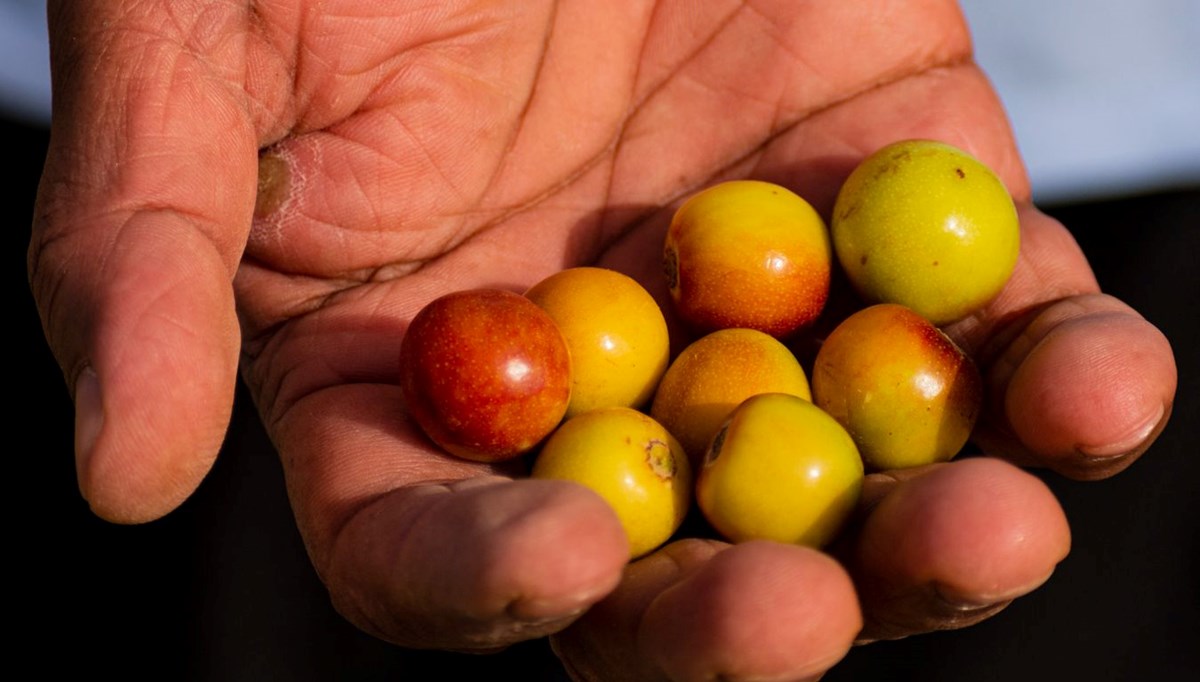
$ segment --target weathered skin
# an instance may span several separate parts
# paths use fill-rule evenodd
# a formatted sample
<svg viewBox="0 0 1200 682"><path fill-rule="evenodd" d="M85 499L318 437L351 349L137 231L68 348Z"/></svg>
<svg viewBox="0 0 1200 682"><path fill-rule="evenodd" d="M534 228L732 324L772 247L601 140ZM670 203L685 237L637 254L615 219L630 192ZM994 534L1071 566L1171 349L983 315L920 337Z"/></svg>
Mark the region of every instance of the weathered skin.
<svg viewBox="0 0 1200 682"><path fill-rule="evenodd" d="M397 408L399 341L417 309L444 292L473 287L524 289L563 267L593 263L627 272L665 302L661 257L669 214L684 196L724 179L756 176L793 188L828 216L841 181L863 156L896 139L936 137L971 151L1003 177L1021 209L1022 255L1004 295L950 331L986 368L995 410L973 436L996 454L1086 479L1112 475L1145 453L1171 410L1177 377L1169 343L1148 321L1100 290L1066 229L1029 205L1030 189L1000 101L971 57L970 35L953 0L886 2L363 2L340 0L238 3L51 0L49 13L55 78L53 133L31 235L30 279L48 341L75 396L79 487L89 506L105 519L139 523L167 514L199 486L224 440L239 369L280 457L299 531L334 606L358 628L406 647L491 651L547 633L575 679L655 682L664 679L807 679L823 674L858 638L899 637L978 622L995 610L948 613L932 587L954 586L960 599L982 605L1026 594L1064 557L1070 542L1062 512L1045 485L1015 467L966 459L905 480L883 474L870 521L847 540L857 558L842 566L821 552L773 543L676 542L631 564L619 521L597 494L567 482L497 478L512 469L443 456Z"/></svg>
<svg viewBox="0 0 1200 682"><path fill-rule="evenodd" d="M814 402L840 422L853 437L868 467L874 470L903 468L949 460L963 447L981 410L982 382L974 363L944 334L914 312L897 304L879 304L855 313L835 329L822 346L813 368Z"/></svg>
<svg viewBox="0 0 1200 682"><path fill-rule="evenodd" d="M780 338L811 324L820 313L828 296L832 255L828 232L820 216L805 200L783 187L770 183L748 180L720 183L693 195L674 215L667 234L664 250L664 266L672 298L680 316L697 330L708 331L725 328L753 328Z"/></svg>

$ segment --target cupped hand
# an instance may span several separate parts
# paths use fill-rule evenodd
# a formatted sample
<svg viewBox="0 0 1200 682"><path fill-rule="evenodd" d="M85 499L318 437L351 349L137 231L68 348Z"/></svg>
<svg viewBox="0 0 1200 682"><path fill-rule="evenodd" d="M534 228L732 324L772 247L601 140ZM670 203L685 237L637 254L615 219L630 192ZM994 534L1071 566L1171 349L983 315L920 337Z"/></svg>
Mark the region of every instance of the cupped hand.
<svg viewBox="0 0 1200 682"><path fill-rule="evenodd" d="M406 418L397 382L400 338L416 310L439 294L474 286L521 289L563 267L593 262L632 274L665 301L658 261L667 216L683 195L723 178L753 177L785 183L827 214L841 180L862 156L897 138L937 138L968 149L997 170L1022 206L1022 256L1010 285L987 309L949 329L985 368L990 409L975 437L990 453L1084 478L1110 475L1136 460L1165 421L1176 386L1172 353L1164 337L1130 308L1100 293L1085 260L1063 227L1032 208L1022 166L998 100L973 62L963 21L953 3L660 2L365 3L51 2L55 115L30 254L31 281L49 341L75 394L78 483L95 512L114 521L141 522L168 512L190 494L211 465L226 429L239 365L283 462L293 507L312 560L341 613L370 633L407 646L486 650L549 633L566 666L580 679L794 679L821 674L854 642L974 623L1044 581L1069 547L1063 511L1039 480L996 458L872 476L861 517L831 558L815 551L772 544L683 540L626 567L626 543L615 517L597 496L571 484L520 479L518 466L469 464L438 453Z"/></svg>

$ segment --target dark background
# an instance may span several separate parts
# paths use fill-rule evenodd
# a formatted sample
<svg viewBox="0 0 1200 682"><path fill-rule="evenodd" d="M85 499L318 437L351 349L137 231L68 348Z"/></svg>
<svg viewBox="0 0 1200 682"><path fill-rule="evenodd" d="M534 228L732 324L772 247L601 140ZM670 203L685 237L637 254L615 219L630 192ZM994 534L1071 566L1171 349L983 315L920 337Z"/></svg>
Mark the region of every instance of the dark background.
<svg viewBox="0 0 1200 682"><path fill-rule="evenodd" d="M165 519L134 528L106 524L91 516L74 483L72 404L43 338L24 272L32 205L48 136L43 130L0 119L0 138L13 153L3 201L11 217L6 270L17 307L17 348L31 355L15 357L17 410L9 458L18 468L3 478L9 485L9 522L18 542L6 552L18 640L7 644L11 664L32 663L38 669L168 680L410 680L494 676L531 680L565 680L544 640L521 645L487 657L397 649L360 633L336 615L309 564L290 516L279 463L244 392L240 392L224 452L194 497ZM1086 680L1181 679L1200 669L1200 506L1195 497L1200 479L1197 444L1200 319L1200 191L1194 187L1073 206L1047 207L1073 229L1105 289L1132 304L1167 335L1175 350L1181 382L1171 421L1154 447L1133 468L1106 482L1076 483L1049 473L1043 476L1061 500L1073 529L1073 550L1045 587L978 627L856 648L825 680Z"/></svg>

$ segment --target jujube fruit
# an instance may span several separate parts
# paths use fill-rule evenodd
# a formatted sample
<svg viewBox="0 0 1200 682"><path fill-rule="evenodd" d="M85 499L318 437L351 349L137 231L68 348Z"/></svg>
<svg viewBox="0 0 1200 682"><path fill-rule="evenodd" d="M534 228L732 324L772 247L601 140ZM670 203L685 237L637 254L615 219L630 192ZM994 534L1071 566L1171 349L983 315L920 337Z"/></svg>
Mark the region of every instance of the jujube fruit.
<svg viewBox="0 0 1200 682"><path fill-rule="evenodd" d="M680 317L694 329L704 332L727 328L753 328L781 339L812 323L820 313L828 295L832 258L828 232L822 219L805 200L780 185L760 181L740 180L716 184L692 196L676 211L669 226L664 248L664 265L673 302Z"/></svg>
<svg viewBox="0 0 1200 682"><path fill-rule="evenodd" d="M571 355L572 373L571 401L567 411L567 417L604 407L638 407L648 402L668 364L669 356L668 330L662 312L651 295L635 280L617 271L593 267L579 267L561 271L541 281L526 292L526 296L549 314L563 334Z"/></svg>
<svg viewBox="0 0 1200 682"><path fill-rule="evenodd" d="M963 447L970 435L981 408L983 383L974 362L947 336L917 313L897 304L879 304L860 311L844 320L825 340L815 360L812 377L814 402L839 421L854 439L865 462L872 469L896 469L949 460Z"/></svg>
<svg viewBox="0 0 1200 682"><path fill-rule="evenodd" d="M697 501L705 516L717 531L733 541L764 539L819 547L831 542L860 499L863 477L863 464L852 439L836 421L810 402L787 394L759 394L740 404L715 438L697 475Z"/></svg>
<svg viewBox="0 0 1200 682"><path fill-rule="evenodd" d="M546 441L533 467L532 477L574 481L592 489L608 502L621 522L629 541L631 557L637 557L647 553L665 542L679 526L686 515L692 496L693 479L688 460L681 447L668 431L650 417L632 409L616 407L591 411L569 419Z"/></svg>
<svg viewBox="0 0 1200 682"><path fill-rule="evenodd" d="M706 335L685 348L669 367L660 384L651 407L650 414L676 436L694 462L698 462L714 434L731 412L747 398L760 393L775 392L792 394L808 400L811 394L807 378L799 363L789 349L776 339L762 332L750 329L725 329Z"/></svg>
<svg viewBox="0 0 1200 682"><path fill-rule="evenodd" d="M410 415L430 438L449 453L466 459L489 462L512 458L533 448L560 423L570 399L570 362L567 346L555 323L543 310L521 295L502 290L480 289L450 293L427 304L412 320L401 343L401 384Z"/></svg>
<svg viewBox="0 0 1200 682"><path fill-rule="evenodd" d="M988 167L964 151L943 143L925 140L909 140L888 145L863 160L847 178L837 198L831 222L831 232L836 256L854 287L870 302L891 302L907 306L938 326L959 319L989 303L1008 282L1019 253L1019 224L1014 204L1004 184Z"/></svg>

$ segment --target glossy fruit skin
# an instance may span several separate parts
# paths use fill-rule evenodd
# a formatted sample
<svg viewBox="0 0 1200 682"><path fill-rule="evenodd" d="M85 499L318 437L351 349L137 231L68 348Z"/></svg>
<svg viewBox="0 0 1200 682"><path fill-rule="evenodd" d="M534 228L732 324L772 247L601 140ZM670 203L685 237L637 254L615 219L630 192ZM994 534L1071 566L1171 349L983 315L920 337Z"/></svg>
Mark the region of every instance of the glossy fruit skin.
<svg viewBox="0 0 1200 682"><path fill-rule="evenodd" d="M824 342L814 362L813 375L814 402L838 420L854 439L869 470L904 468L949 460L963 447L970 435L982 405L982 379L973 361L936 327L909 309L896 304L880 304L861 310L843 321Z"/></svg>
<svg viewBox="0 0 1200 682"><path fill-rule="evenodd" d="M864 160L845 181L834 207L831 230L836 256L855 288L870 302L890 302L904 304L939 326L957 320L986 305L1001 291L1013 271L1019 253L1019 223L1013 201L1002 181L986 166L967 153L952 146L929 140L908 140L886 146Z"/></svg>
<svg viewBox="0 0 1200 682"><path fill-rule="evenodd" d="M765 333L750 329L728 329L717 331L700 338L684 349L669 367L660 383L649 413L676 436L696 466L714 435L731 412L744 400L759 393L775 392L792 394L807 400L812 399L807 377L792 352L779 341Z"/></svg>
<svg viewBox="0 0 1200 682"><path fill-rule="evenodd" d="M672 298L680 317L695 330L706 331L728 328L754 328L781 339L812 323L818 317L828 296L832 256L828 232L822 219L806 201L780 185L759 181L743 180L720 183L691 196L676 212L669 226L664 248L664 265Z"/></svg>
<svg viewBox="0 0 1200 682"><path fill-rule="evenodd" d="M834 539L860 498L864 473L863 464L852 438L835 420L810 402L785 394L760 394L745 401L736 409L713 442L698 473L697 503L715 530L734 542L759 539L821 547Z"/></svg>
<svg viewBox="0 0 1200 682"><path fill-rule="evenodd" d="M616 407L587 412L568 420L546 441L533 467L531 477L574 481L588 486L608 502L620 520L629 540L631 559L646 554L664 543L682 523L692 499L693 479L688 460L679 443L658 423L644 414L628 408Z"/></svg>
<svg viewBox="0 0 1200 682"><path fill-rule="evenodd" d="M570 351L573 375L568 418L592 410L607 407L638 407L648 402L668 364L670 351L667 326L661 310L651 295L635 280L616 271L593 267L579 267L560 271L533 286L525 295L549 314L562 332Z"/></svg>
<svg viewBox="0 0 1200 682"><path fill-rule="evenodd" d="M532 449L560 423L570 399L570 360L566 343L550 316L522 295L500 290L480 289L450 293L431 302L414 317L401 344L401 383L410 415L429 437L449 453L465 459L487 462L509 459Z"/></svg>

